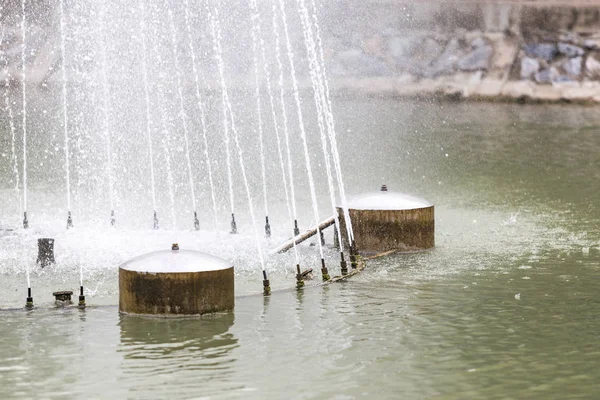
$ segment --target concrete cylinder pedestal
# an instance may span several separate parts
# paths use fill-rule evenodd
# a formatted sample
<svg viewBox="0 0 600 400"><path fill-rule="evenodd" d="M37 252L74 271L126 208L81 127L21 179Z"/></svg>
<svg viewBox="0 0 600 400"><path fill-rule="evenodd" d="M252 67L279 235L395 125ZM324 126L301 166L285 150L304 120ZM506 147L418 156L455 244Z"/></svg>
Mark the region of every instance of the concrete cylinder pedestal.
<svg viewBox="0 0 600 400"><path fill-rule="evenodd" d="M172 251L159 251L146 254L126 262L119 267L119 312L127 314L141 314L161 316L183 315L199 315L234 310L234 267L227 261L198 251L180 250L175 244Z"/></svg>
<svg viewBox="0 0 600 400"><path fill-rule="evenodd" d="M384 184L380 192L368 193L355 197L348 202L349 213L353 228L354 238L358 251L365 254L379 253L392 250L403 251L412 251L428 249L434 247L435 241L435 231L434 206L424 200L408 195L388 191ZM345 245L349 245L342 207L338 207L338 214L340 222L342 235Z"/></svg>

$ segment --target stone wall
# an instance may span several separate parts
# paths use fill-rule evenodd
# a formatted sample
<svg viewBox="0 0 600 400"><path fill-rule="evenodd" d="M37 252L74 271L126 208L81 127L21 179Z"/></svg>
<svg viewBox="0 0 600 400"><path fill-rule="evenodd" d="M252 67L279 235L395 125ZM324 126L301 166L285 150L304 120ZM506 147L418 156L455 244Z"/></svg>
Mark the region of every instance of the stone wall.
<svg viewBox="0 0 600 400"><path fill-rule="evenodd" d="M347 0L318 1L329 77L333 88L343 91L401 96L449 96L456 98L600 102L600 0L507 0L503 3L480 0L441 1L367 0L349 4ZM28 5L28 27L27 78L33 84L46 84L60 62L57 12L51 0L40 0ZM8 67L0 69L0 83L6 75L17 84L20 77L21 56L20 1L8 0L0 8L0 21L4 35L0 50L0 65ZM227 63L231 72L231 85L241 87L252 85L254 78L246 34L249 21L236 17L232 31L241 35L240 42ZM291 20L291 28L298 58L302 58L305 51L298 21ZM69 50L72 55L81 53L84 60L87 53L72 47L79 42L84 48L88 41L69 41ZM232 7L241 7L235 15L247 16L247 4L232 2ZM304 85L308 85L308 71L299 67ZM296 0L289 0L288 5L292 19ZM74 62L78 70L88 62ZM268 44L274 41L266 37Z"/></svg>
<svg viewBox="0 0 600 400"><path fill-rule="evenodd" d="M575 7L571 5L544 6L545 2L539 2L535 5L523 5L516 2L501 4L428 2L420 4L387 1L366 4L350 15L347 23L325 26L329 68L334 88L353 91L404 96L450 96L456 98L475 98L544 101L571 101L600 102L600 4ZM330 9L332 19L336 12ZM368 15L364 19L359 14Z"/></svg>

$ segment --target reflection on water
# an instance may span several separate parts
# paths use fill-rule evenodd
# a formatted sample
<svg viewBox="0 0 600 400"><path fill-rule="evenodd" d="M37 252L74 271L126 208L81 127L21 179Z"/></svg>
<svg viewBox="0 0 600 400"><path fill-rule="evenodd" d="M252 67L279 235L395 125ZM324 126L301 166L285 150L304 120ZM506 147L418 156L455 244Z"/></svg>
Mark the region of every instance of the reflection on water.
<svg viewBox="0 0 600 400"><path fill-rule="evenodd" d="M600 189L598 155L600 151L600 119L596 108L519 106L492 104L432 104L369 99L338 102L340 141L351 192L370 191L384 179L392 189L420 194L436 204L436 249L426 252L374 260L364 272L345 283L296 291L275 291L271 297L238 297L235 313L207 319L159 320L119 316L116 307L88 308L83 314L77 310L35 310L31 312L0 312L0 398L66 397L71 398L188 398L327 399L378 398L506 399L595 398L600 391L599 357L600 307ZM7 297L22 305L24 276L5 264L8 256L19 259L0 245L0 278ZM276 258L269 267L273 284L295 282L286 259ZM61 270L48 269L33 276L40 302L52 292L38 287L60 277ZM302 267L319 268L314 248L306 247ZM102 278L114 284L117 277L111 272ZM234 254L238 244L232 242L229 249ZM89 237L89 247L99 246Z"/></svg>
<svg viewBox="0 0 600 400"><path fill-rule="evenodd" d="M202 392L207 396L213 391L219 392L231 384L231 367L235 360L231 353L238 345L238 339L229 331L234 323L234 314L227 313L208 317L187 319L153 318L122 315L119 322L121 343L117 351L123 356L121 384L131 387L137 398L143 394L160 397L163 392L166 397L173 394L173 388L168 385L172 380L177 380L177 389L185 392L207 387L203 381L207 379L211 381L213 389ZM136 386L135 382L146 382L142 385ZM204 377L198 381L199 372Z"/></svg>

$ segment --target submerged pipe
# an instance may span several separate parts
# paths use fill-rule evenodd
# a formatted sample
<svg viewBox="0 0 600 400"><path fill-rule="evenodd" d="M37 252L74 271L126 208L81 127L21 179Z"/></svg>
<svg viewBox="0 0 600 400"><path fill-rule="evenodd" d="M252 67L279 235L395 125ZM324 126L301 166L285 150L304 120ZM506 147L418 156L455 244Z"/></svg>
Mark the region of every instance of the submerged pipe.
<svg viewBox="0 0 600 400"><path fill-rule="evenodd" d="M334 224L335 220L334 217L331 217L326 220L322 221L318 226L307 231L300 235L297 235L284 243L275 249L269 252L271 255L284 252L303 242L313 236L317 234L318 231L321 231Z"/></svg>

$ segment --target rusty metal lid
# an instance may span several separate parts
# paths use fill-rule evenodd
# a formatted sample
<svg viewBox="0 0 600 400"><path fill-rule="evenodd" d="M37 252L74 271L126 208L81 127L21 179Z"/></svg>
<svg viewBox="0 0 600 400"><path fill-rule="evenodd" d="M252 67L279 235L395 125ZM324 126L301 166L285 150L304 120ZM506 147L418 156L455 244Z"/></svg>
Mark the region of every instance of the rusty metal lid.
<svg viewBox="0 0 600 400"><path fill-rule="evenodd" d="M215 256L210 255L199 251L189 250L166 250L153 252L141 255L120 265L120 269L131 271L153 273L173 273L202 272L229 269L233 266L230 262Z"/></svg>
<svg viewBox="0 0 600 400"><path fill-rule="evenodd" d="M431 203L423 199L413 196L397 192L392 192L387 189L385 190L362 194L352 198L348 202L348 208L356 210L406 210L432 207Z"/></svg>

